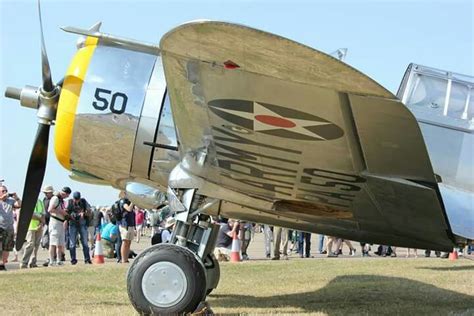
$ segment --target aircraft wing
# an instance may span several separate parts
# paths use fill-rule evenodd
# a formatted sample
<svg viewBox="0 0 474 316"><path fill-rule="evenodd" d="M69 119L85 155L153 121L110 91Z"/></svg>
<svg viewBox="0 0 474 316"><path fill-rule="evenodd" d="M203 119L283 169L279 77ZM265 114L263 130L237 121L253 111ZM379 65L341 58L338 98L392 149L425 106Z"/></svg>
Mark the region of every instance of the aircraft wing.
<svg viewBox="0 0 474 316"><path fill-rule="evenodd" d="M446 218L435 177L418 124L408 109L390 92L362 73L328 55L288 39L244 26L221 22L201 21L178 26L162 37L160 44L168 90L180 143L183 167L192 174L222 187L274 203L266 213L300 222L310 230L346 238L421 248L449 249L453 246L449 224Z"/></svg>

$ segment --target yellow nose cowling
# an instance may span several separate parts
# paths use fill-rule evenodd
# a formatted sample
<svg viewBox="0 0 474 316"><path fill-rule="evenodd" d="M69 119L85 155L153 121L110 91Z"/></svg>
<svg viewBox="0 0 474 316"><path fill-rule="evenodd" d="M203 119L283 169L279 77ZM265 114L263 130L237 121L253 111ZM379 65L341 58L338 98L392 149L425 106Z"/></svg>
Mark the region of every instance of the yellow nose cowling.
<svg viewBox="0 0 474 316"><path fill-rule="evenodd" d="M61 91L56 117L55 148L55 153L58 160L64 168L71 170L71 150L74 122L80 94L90 61L97 45L98 39L91 37L87 37L84 47L78 50L73 59L67 71Z"/></svg>

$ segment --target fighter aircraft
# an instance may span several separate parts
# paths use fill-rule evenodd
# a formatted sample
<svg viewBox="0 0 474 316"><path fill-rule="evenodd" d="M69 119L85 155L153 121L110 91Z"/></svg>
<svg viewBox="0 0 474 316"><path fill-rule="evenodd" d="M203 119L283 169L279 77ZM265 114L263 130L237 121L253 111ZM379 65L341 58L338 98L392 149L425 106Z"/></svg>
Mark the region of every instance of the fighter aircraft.
<svg viewBox="0 0 474 316"><path fill-rule="evenodd" d="M50 126L55 125L55 151L58 161L80 181L110 185L125 190L132 201L140 206L151 208L161 203L165 191L177 221L171 243L150 247L135 259L128 272L127 287L131 303L141 314L191 312L219 282L219 266L212 253L219 227L211 219L219 215L366 242L445 251L472 241L473 195L472 158L473 108L469 97L473 80L454 74L447 75L419 65L410 65L397 96L352 67L324 53L282 37L241 25L214 21L195 21L173 28L155 45L102 33L98 24L87 30L69 27L63 30L80 35L78 49L64 78L57 83L53 82L42 34L42 87L7 88L5 96L20 100L21 105L36 109L39 123L25 182L16 246L21 249L44 176ZM458 105L464 95L467 99L461 112ZM444 100L440 92L445 78L446 84Z"/></svg>

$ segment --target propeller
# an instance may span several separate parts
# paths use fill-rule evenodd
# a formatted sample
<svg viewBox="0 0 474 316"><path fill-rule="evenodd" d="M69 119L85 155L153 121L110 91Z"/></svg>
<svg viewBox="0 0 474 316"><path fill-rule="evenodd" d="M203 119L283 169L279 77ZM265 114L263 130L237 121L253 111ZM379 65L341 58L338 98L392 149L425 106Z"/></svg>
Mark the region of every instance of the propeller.
<svg viewBox="0 0 474 316"><path fill-rule="evenodd" d="M47 159L50 125L39 123L33 147L28 166L23 192L23 196L21 210L19 215L16 242L16 249L19 251L24 243L28 230L29 225L34 211L41 188L45 172Z"/></svg>
<svg viewBox="0 0 474 316"><path fill-rule="evenodd" d="M54 88L52 80L51 71L47 54L46 49L45 41L44 40L42 20L40 0L38 0L38 10L40 27L41 41L41 51L42 71L42 75L43 87L42 87L45 92L51 92L55 89Z"/></svg>
<svg viewBox="0 0 474 316"><path fill-rule="evenodd" d="M20 250L25 240L28 229L40 192L45 172L47 158L50 127L55 119L56 115L57 104L59 99L60 89L59 85L54 85L52 79L51 72L44 39L42 21L40 1L38 0L38 10L40 27L41 43L42 79L42 86L39 88L30 86L26 86L22 89L8 87L5 92L6 97L20 100L20 105L37 109L38 123L38 127L29 162L25 180L21 210L18 223L16 242L16 249Z"/></svg>

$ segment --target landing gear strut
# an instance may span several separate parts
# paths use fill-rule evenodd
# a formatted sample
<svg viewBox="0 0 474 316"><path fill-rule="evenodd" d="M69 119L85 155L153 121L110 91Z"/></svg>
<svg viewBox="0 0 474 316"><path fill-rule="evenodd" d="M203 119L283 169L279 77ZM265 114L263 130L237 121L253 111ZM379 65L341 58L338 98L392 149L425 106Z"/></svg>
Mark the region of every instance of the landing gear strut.
<svg viewBox="0 0 474 316"><path fill-rule="evenodd" d="M197 195L195 189L189 189L180 191L169 189L168 194L171 209L175 212L176 224L170 243L154 245L143 252L135 259L129 270L127 280L127 288L129 297L136 310L142 314L173 314L193 312L201 301L217 286L220 276L219 264L213 254L219 226L210 222L210 217L200 213L217 201L208 201L205 197Z"/></svg>

